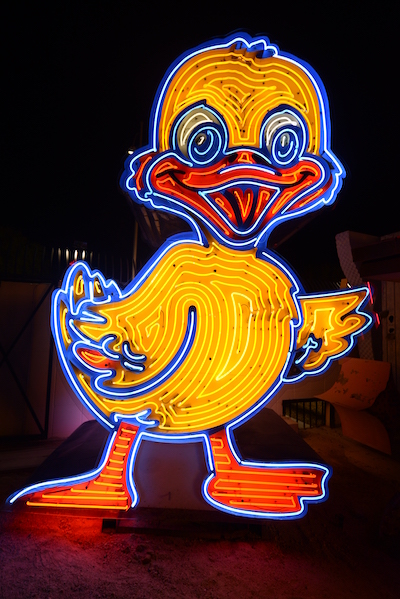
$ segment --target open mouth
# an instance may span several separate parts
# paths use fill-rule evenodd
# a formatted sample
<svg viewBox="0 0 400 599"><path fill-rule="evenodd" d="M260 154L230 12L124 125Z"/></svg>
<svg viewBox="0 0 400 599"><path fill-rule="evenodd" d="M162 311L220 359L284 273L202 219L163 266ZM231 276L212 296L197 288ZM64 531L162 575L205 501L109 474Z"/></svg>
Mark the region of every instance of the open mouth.
<svg viewBox="0 0 400 599"><path fill-rule="evenodd" d="M274 198L280 192L277 188L245 184L238 183L224 187L214 191L203 194L206 200L211 200L214 205L216 210L221 212L228 220L232 224L236 223L239 230L248 231L257 221Z"/></svg>
<svg viewBox="0 0 400 599"><path fill-rule="evenodd" d="M195 194L201 196L221 217L228 225L240 232L252 233L260 218L283 191L286 200L297 194L299 190L312 184L319 173L306 168L283 173L258 167L230 167L221 169L217 172L205 172L197 173L193 171L188 172L179 168L170 167L154 174L158 182L170 180L175 190L179 188L188 192L189 197Z"/></svg>
<svg viewBox="0 0 400 599"><path fill-rule="evenodd" d="M322 165L315 159L304 159L291 166L276 168L269 164L262 164L260 160L246 163L232 159L232 155L226 156L217 163L195 168L182 162L176 157L170 154L149 169L147 179L154 191L173 200L204 220L209 226L222 232L225 237L245 241L255 239L270 222L278 222L280 216L308 202L318 191L327 173Z"/></svg>

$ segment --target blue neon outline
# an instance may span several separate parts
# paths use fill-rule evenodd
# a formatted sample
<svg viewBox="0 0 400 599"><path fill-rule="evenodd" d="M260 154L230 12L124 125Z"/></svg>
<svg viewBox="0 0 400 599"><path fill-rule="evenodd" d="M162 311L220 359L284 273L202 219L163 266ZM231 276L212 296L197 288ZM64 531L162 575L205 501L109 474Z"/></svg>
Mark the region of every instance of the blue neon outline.
<svg viewBox="0 0 400 599"><path fill-rule="evenodd" d="M295 365L299 365L307 359L309 355L312 350L319 350L322 344L322 340L317 341L312 332L308 338L306 342L300 349L304 350L304 353L298 358L294 360Z"/></svg>
<svg viewBox="0 0 400 599"><path fill-rule="evenodd" d="M133 353L130 350L128 341L124 341L122 344L122 352L126 357L132 361L143 362L147 359L146 355Z"/></svg>
<svg viewBox="0 0 400 599"><path fill-rule="evenodd" d="M169 68L160 84L156 94L151 113L149 125L149 145L128 157L125 163L125 169L120 182L121 186L134 200L162 210L170 211L183 218L196 231L198 226L195 220L200 217L203 222L221 242L229 247L240 249L265 246L267 241L268 234L283 220L290 218L296 218L306 213L315 211L324 206L334 202L342 184L345 173L343 166L330 149L331 135L328 99L322 81L312 67L302 60L295 57L289 53L281 52L277 46L270 43L266 36L260 36L254 39L246 33L239 33L211 42L206 42L180 56ZM179 70L183 63L195 56L209 50L228 48L232 46L250 50L263 51L264 57L271 56L278 56L303 70L311 82L317 95L320 107L321 123L321 134L320 145L318 149L320 157L332 166L328 171L332 178L332 182L326 193L315 202L289 214L287 209L278 217L274 219L273 224L263 230L258 237L247 242L234 242L210 227L208 222L192 209L193 216L187 215L188 207L179 201L172 202L170 197L159 194L154 194L150 191L141 196L133 184L133 178L136 172L135 164L140 157L150 152L157 152L159 122L161 111L161 107L169 85L175 74ZM160 202L150 200L149 195L158 195ZM171 203L177 204L179 209L171 207Z"/></svg>
<svg viewBox="0 0 400 599"><path fill-rule="evenodd" d="M217 125L212 126L212 124L200 126L191 133L187 146L188 150L188 155L192 162L198 165L204 166L213 162L220 154L222 150L223 140ZM195 140L195 137L204 131L213 137L210 141L210 145L202 152L195 147L192 147ZM214 141L218 144L214 149Z"/></svg>
<svg viewBox="0 0 400 599"><path fill-rule="evenodd" d="M280 130L274 137L271 148L271 155L276 164L280 166L286 166L290 164L294 164L297 160L299 152L300 144L299 138L294 128L285 127ZM285 133L292 134L296 139L296 143L290 138L290 143L286 152L282 154L279 150L276 149L276 145L280 137ZM292 155L292 151L295 145L295 155L289 158L287 157Z"/></svg>

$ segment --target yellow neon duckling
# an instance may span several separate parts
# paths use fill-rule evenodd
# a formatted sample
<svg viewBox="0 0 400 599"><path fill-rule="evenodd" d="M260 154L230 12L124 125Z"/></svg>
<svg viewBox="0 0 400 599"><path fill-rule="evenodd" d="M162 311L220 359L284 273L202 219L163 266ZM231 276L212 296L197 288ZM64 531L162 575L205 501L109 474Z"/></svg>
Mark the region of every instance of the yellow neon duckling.
<svg viewBox="0 0 400 599"><path fill-rule="evenodd" d="M210 472L203 486L203 496L212 506L235 514L256 517L287 518L302 516L309 502L325 499L329 468L320 464L290 463L252 463L243 461L236 447L232 431L263 406L284 383L322 372L332 361L348 352L354 346L355 338L371 324L371 316L362 309L369 299L365 288L307 295L291 269L267 247L269 233L280 223L333 203L341 186L345 171L330 149L330 124L327 100L321 82L309 66L281 52L266 39L237 34L191 50L173 64L159 87L151 116L149 145L128 158L121 185L137 203L180 216L191 226L191 232L170 238L124 291L82 262L73 265L53 298L52 327L60 360L67 378L82 401L110 431L110 439L98 469L80 476L40 484L17 493L11 501L28 494L28 504L125 509L139 503L134 481L134 461L141 438L180 441L202 438Z"/></svg>

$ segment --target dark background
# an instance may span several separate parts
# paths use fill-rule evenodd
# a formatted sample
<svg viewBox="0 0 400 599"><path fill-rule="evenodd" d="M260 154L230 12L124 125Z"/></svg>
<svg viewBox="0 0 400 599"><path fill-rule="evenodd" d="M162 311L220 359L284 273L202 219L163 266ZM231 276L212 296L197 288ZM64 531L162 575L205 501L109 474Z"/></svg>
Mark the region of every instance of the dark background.
<svg viewBox="0 0 400 599"><path fill-rule="evenodd" d="M119 177L129 148L140 145L141 122L143 129L143 143L147 142L148 118L156 89L169 64L183 52L215 36L223 36L235 30L245 30L251 34L264 33L284 51L292 53L312 65L323 81L329 98L333 125L332 148L346 168L347 178L334 208L319 212L315 218L279 247L279 251L298 268L305 262L317 269L337 262L334 235L346 229L380 236L399 230L398 193L394 184L398 169L396 157L399 114L397 84L398 75L396 2L299 3L255 2L243 4L239 10L235 4L219 3L162 4L99 0L95 2L14 3L3 23L4 60L3 93L8 105L3 112L5 156L3 160L2 230L12 230L35 242L60 246L80 241L97 248L131 252L135 220L128 200L119 189Z"/></svg>

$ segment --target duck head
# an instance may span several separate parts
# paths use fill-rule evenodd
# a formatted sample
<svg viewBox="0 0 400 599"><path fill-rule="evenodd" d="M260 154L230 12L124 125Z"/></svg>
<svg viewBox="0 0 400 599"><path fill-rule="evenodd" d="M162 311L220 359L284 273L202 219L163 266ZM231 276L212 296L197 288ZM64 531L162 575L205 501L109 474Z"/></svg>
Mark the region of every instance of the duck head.
<svg viewBox="0 0 400 599"><path fill-rule="evenodd" d="M205 226L215 238L232 248L242 249L265 246L271 230L284 220L294 218L334 202L345 174L342 166L330 149L330 120L326 93L318 77L309 66L289 55L282 53L265 38L253 39L241 33L200 47L187 53L173 64L159 87L152 110L148 145L128 157L120 185L134 200L150 208L172 212L184 218L200 234L199 224Z"/></svg>

